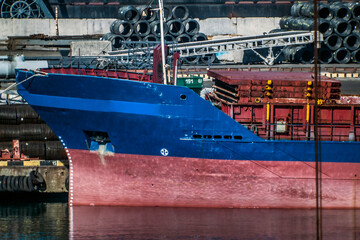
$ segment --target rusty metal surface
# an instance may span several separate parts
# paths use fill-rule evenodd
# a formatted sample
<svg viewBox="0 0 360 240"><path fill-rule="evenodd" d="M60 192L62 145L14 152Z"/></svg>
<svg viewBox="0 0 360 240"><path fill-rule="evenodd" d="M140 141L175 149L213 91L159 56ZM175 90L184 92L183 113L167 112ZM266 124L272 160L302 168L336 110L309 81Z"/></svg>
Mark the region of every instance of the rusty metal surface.
<svg viewBox="0 0 360 240"><path fill-rule="evenodd" d="M29 176L31 171L38 171L43 177L46 183L46 189L43 193L60 193L67 192L65 185L66 178L68 177L68 167L64 166L8 166L4 167L0 167L0 175L9 176Z"/></svg>
<svg viewBox="0 0 360 240"><path fill-rule="evenodd" d="M263 102L274 103L297 102L306 103L314 101L314 91L315 83L313 73L309 72L294 72L290 73L282 72L260 72L244 71L208 70L208 76L215 78L215 93L219 98L231 103L247 103L251 102L256 103ZM324 76L322 76L317 89L318 95L321 100L325 102L330 103L336 100L340 99L341 86L341 82Z"/></svg>

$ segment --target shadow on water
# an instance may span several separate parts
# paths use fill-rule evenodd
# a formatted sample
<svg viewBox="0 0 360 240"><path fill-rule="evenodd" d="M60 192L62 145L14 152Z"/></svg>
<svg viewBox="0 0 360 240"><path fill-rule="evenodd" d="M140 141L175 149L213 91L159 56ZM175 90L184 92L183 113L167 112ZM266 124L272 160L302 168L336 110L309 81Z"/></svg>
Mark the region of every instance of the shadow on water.
<svg viewBox="0 0 360 240"><path fill-rule="evenodd" d="M195 239L307 239L316 239L316 210L304 209L289 210L283 209L212 209L178 208L108 207L97 207L77 206L70 209L70 239ZM360 210L323 210L323 239L360 239L360 219Z"/></svg>

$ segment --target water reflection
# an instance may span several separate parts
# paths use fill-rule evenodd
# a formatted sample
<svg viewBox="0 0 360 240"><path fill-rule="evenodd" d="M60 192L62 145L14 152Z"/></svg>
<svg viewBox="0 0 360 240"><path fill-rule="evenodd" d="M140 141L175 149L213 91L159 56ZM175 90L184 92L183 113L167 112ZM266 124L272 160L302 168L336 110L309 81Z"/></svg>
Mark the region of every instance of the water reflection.
<svg viewBox="0 0 360 240"><path fill-rule="evenodd" d="M279 239L316 239L315 216L315 210L306 210L298 209L294 210L274 209L230 209L172 208L112 207L92 207L80 206L68 208L66 203L13 203L0 206L0 239L130 239L173 239L177 240L190 239L207 239L211 240L234 239L243 239L247 240L254 239L266 240ZM323 239L329 240L344 239L348 240L355 239L360 240L360 210L323 210Z"/></svg>
<svg viewBox="0 0 360 240"><path fill-rule="evenodd" d="M95 207L77 206L70 209L70 239L77 239L265 239L316 239L315 210L303 209L290 210L278 209L207 209L185 208L155 208L125 207ZM323 210L323 239L360 239L360 228L356 226L360 221L360 210Z"/></svg>
<svg viewBox="0 0 360 240"><path fill-rule="evenodd" d="M67 239L69 234L68 229L68 208L66 203L10 203L6 204L2 203L0 206L0 239Z"/></svg>

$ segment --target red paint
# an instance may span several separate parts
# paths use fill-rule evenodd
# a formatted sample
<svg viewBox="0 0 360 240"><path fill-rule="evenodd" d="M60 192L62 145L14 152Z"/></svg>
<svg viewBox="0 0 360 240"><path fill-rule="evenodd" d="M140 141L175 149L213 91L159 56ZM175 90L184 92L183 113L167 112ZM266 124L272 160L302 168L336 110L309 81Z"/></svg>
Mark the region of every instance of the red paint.
<svg viewBox="0 0 360 240"><path fill-rule="evenodd" d="M71 68L50 68L48 69L41 69L42 72L51 73L58 73L67 74L80 75L93 76L106 77L124 79L137 81L141 81L152 82L152 75L147 74L149 70L135 71L114 71L97 69L93 69Z"/></svg>
<svg viewBox="0 0 360 240"><path fill-rule="evenodd" d="M310 122L306 122L307 104L295 103L268 103L272 111L269 111L269 117L270 123L266 122L267 103L255 103L229 104L222 102L217 98L213 98L221 103L221 110L225 113L230 116L236 121L246 126L250 129L251 126L257 126L258 131L256 132L260 137L265 138L270 137L271 139L308 140L313 138L315 109L313 104L309 104L309 118ZM325 141L349 141L349 134L353 132L355 141L360 141L360 104L331 104L318 106L318 119L319 139ZM280 122L286 123L286 132L276 132L276 125Z"/></svg>
<svg viewBox="0 0 360 240"><path fill-rule="evenodd" d="M230 160L193 159L185 158L118 154L100 157L98 153L82 150L69 150L72 159L73 181L72 201L74 205L112 205L137 206L201 207L252 208L315 208L315 169L313 163L297 162ZM322 163L322 207L327 208L360 208L360 187L359 177L355 177L355 173L359 175L360 163Z"/></svg>
<svg viewBox="0 0 360 240"><path fill-rule="evenodd" d="M216 90L215 94L221 99L233 103L247 103L251 102L255 103L262 102L288 103L295 102L299 102L303 103L314 102L314 86L315 84L313 74L309 72L293 72L289 73L285 72L268 72L238 71L209 70L207 74L216 79L214 86ZM318 93L318 98L327 103L331 103L340 98L340 91L341 83L342 82L325 77L319 77L322 79L318 83L317 91Z"/></svg>

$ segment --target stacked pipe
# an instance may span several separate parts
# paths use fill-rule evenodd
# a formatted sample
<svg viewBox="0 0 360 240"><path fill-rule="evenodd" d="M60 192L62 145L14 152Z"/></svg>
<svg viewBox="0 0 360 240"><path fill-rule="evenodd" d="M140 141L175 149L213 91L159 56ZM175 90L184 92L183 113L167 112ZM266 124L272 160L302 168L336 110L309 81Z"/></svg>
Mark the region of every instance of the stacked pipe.
<svg viewBox="0 0 360 240"><path fill-rule="evenodd" d="M160 43L160 21L158 10L147 6L140 6L136 7L132 6L124 6L119 9L118 14L118 19L113 22L110 27L110 32L105 34L101 39L111 41L113 51L116 50L156 45ZM166 43L182 43L207 40L207 36L204 34L199 32L200 26L197 20L189 18L189 11L186 6L178 5L171 9L164 6L164 23L163 27L164 33L164 39ZM208 63L209 61L213 62L215 60L215 56L203 56L189 57L183 60L187 63L197 63L201 62Z"/></svg>
<svg viewBox="0 0 360 240"><path fill-rule="evenodd" d="M360 62L360 53L359 49L360 43L360 26L359 22L360 18L360 6L359 2L344 3L340 2L334 2L330 4L320 2L318 9L319 22L318 27L319 32L323 34L324 39L319 50L319 63L329 63L334 62L339 63ZM314 28L314 10L312 2L296 2L291 8L291 16L282 18L279 23L281 29L288 30L301 30L312 31ZM284 50L284 58L290 62L305 63L313 63L313 53L312 46L296 46L294 47L286 47Z"/></svg>
<svg viewBox="0 0 360 240"><path fill-rule="evenodd" d="M20 152L31 158L38 158L48 160L63 160L67 159L66 154L61 143L51 129L43 122L35 111L28 105L0 105L0 134L1 138L0 145L0 150L7 149L11 151L13 148L13 140L20 140Z"/></svg>

